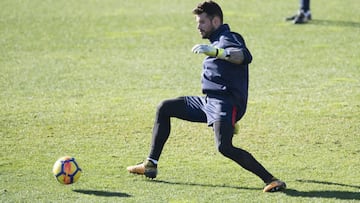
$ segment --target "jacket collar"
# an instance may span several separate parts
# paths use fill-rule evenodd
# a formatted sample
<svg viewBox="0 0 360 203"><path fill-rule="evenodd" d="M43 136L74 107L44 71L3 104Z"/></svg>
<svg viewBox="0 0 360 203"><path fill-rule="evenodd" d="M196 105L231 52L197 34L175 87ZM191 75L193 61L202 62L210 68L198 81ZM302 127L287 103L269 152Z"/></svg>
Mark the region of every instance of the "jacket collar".
<svg viewBox="0 0 360 203"><path fill-rule="evenodd" d="M218 40L220 36L222 33L230 31L230 28L228 24L223 24L219 26L218 29L217 29L210 35L209 39L211 43L212 43Z"/></svg>

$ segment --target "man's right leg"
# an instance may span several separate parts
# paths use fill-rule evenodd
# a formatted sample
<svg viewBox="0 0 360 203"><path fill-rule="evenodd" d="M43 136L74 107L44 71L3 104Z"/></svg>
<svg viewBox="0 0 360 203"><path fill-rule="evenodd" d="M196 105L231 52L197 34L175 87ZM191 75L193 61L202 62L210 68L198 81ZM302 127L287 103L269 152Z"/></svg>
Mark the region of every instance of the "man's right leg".
<svg viewBox="0 0 360 203"><path fill-rule="evenodd" d="M164 146L170 134L171 126L170 121L171 117L175 117L181 119L189 121L198 122L206 122L206 117L205 113L201 109L203 104L203 100L199 97L179 97L179 98L167 100L164 101L158 106L155 119L152 136L151 149L147 160L140 164L133 166L128 167L127 169L130 173L143 174L147 177L151 178L155 178L157 174L157 162L159 159ZM189 113L190 110L193 113Z"/></svg>
<svg viewBox="0 0 360 203"><path fill-rule="evenodd" d="M186 101L184 97L179 97L179 98L167 100L164 101L158 106L154 123L152 137L151 148L149 158L158 161L164 146L170 134L171 127L170 118L174 117L182 119L187 120L187 108Z"/></svg>

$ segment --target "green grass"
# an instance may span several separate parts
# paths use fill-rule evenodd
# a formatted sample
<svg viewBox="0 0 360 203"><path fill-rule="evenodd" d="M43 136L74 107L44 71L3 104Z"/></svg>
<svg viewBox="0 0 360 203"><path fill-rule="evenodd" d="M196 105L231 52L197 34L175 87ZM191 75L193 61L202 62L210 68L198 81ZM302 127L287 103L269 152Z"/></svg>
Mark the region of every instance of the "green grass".
<svg viewBox="0 0 360 203"><path fill-rule="evenodd" d="M203 56L196 56L189 51L194 44L207 42L200 39L191 10L198 2L187 0L167 1L163 0L135 1L98 0L56 1L51 0L39 1L1 0L0 5L0 127L1 144L0 161L0 202L295 202L355 202L360 200L360 80L360 8L357 0L312 1L313 21L306 25L295 26L282 20L297 10L297 1L263 1L259 0L241 1L219 1L223 8L226 22L243 35L254 57L250 70L250 90L248 110L240 125L240 133L234 137L234 144L249 151L273 174L286 181L289 189L285 193L263 194L261 180L220 155L215 148L211 129L202 124L190 123L174 119L172 123L172 132L160 161L158 179L151 180L128 174L125 168L144 159L149 150L153 120L157 104L164 99L185 95L200 95L200 73ZM64 155L71 155L77 158L84 172L78 183L68 186L59 185L52 176L51 169L57 158Z"/></svg>

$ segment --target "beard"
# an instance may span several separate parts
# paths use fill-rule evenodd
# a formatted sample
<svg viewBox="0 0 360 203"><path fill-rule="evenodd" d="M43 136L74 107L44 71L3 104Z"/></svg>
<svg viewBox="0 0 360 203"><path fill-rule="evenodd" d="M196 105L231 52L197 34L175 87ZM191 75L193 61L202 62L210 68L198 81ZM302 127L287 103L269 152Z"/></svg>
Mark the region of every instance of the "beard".
<svg viewBox="0 0 360 203"><path fill-rule="evenodd" d="M200 29L200 33L202 37L202 39L209 39L211 35L215 30L214 26L213 28L212 26L211 29L209 31L201 30Z"/></svg>

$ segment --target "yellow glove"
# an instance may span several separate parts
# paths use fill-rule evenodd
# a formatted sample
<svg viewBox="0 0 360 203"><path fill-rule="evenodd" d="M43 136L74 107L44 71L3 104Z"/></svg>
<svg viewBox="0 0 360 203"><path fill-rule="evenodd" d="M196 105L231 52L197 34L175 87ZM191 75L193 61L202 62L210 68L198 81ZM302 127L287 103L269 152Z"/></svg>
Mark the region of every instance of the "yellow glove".
<svg viewBox="0 0 360 203"><path fill-rule="evenodd" d="M197 54L202 53L212 57L216 57L220 59L228 59L230 55L228 51L224 49L215 47L211 45L200 44L196 44L192 49L192 52Z"/></svg>

